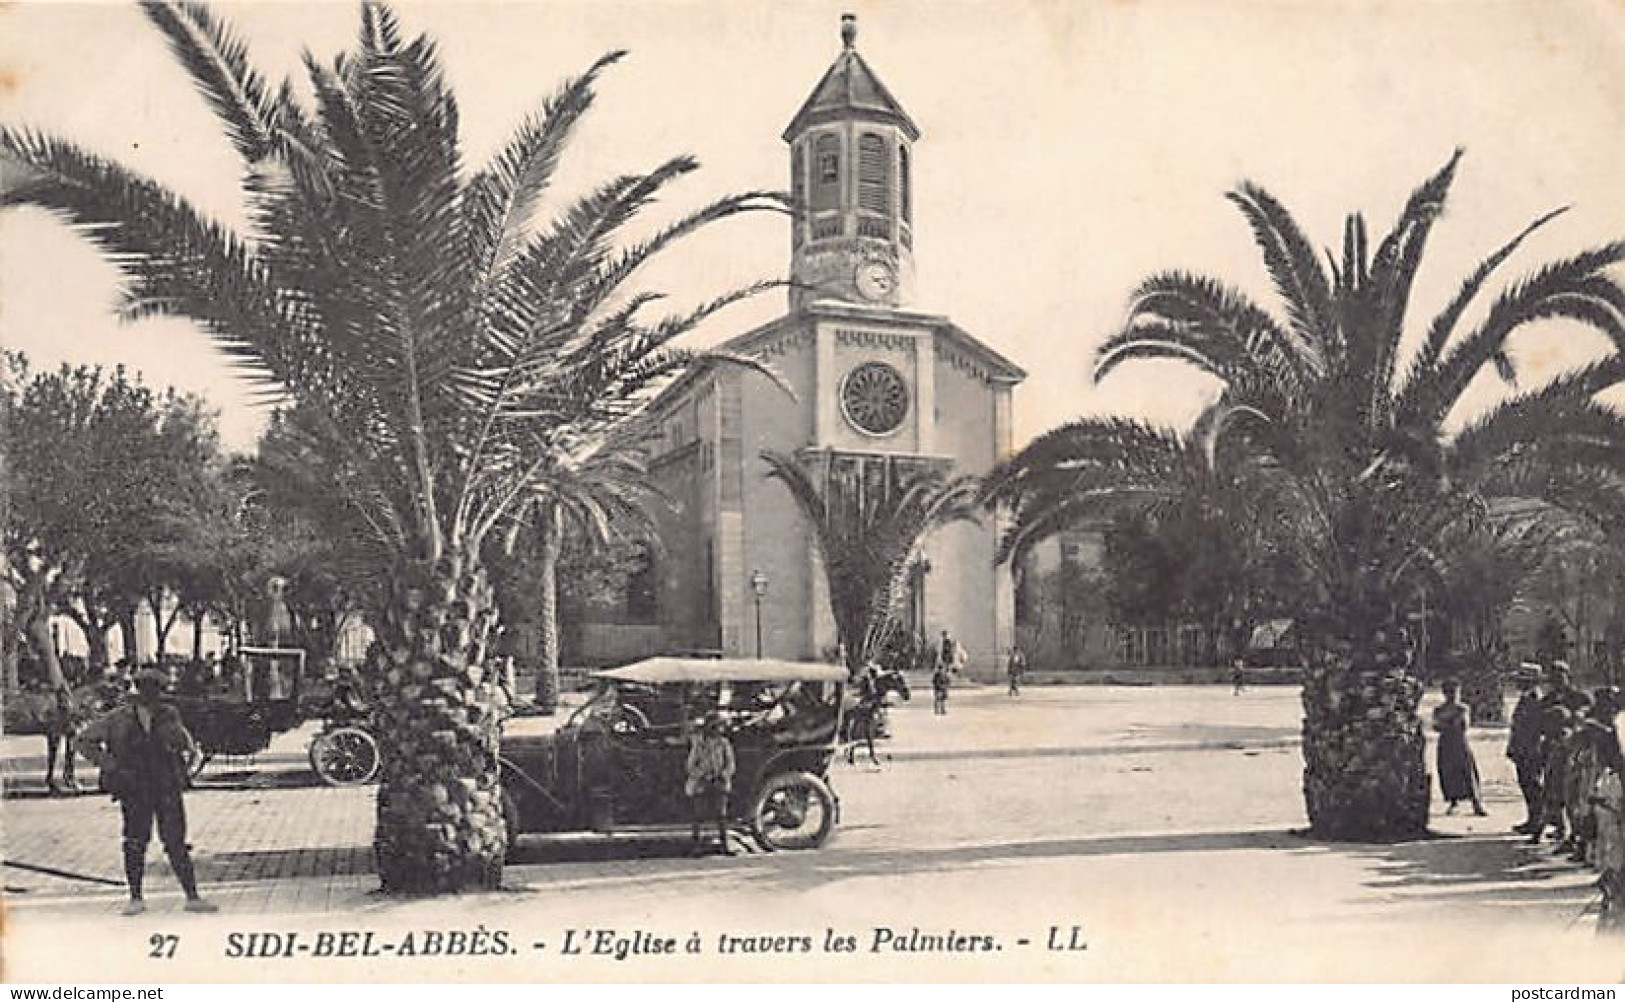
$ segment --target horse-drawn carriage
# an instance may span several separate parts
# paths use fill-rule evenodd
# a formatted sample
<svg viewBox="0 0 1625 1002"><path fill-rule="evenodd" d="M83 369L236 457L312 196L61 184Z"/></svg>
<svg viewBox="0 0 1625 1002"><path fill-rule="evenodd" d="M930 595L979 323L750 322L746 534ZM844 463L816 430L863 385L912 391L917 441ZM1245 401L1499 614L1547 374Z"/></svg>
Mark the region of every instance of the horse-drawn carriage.
<svg viewBox="0 0 1625 1002"><path fill-rule="evenodd" d="M365 726L365 711L352 685L342 678L332 681L308 674L306 652L300 648L239 647L222 678L183 675L173 699L198 747L191 768L194 778L217 756L249 756L266 750L275 735L295 729L311 719L323 720L323 728L312 740L308 754L312 769L325 784L338 786L364 784L378 773L379 755L376 741Z"/></svg>

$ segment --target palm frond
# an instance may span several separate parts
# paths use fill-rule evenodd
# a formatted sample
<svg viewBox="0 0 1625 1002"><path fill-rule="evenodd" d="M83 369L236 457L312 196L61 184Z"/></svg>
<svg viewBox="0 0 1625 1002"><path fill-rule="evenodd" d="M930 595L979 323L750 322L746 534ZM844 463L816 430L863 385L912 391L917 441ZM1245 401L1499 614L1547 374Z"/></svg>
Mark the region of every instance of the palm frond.
<svg viewBox="0 0 1625 1002"><path fill-rule="evenodd" d="M1458 148L1447 163L1411 194L1393 230L1380 245L1371 264L1369 279L1358 287L1358 296L1369 304L1370 322L1345 332L1350 339L1349 375L1368 381L1367 420L1378 426L1386 426L1392 397L1395 368L1411 292L1433 224L1442 214L1463 151Z"/></svg>
<svg viewBox="0 0 1625 1002"><path fill-rule="evenodd" d="M1617 351L1625 351L1625 288L1604 270L1625 260L1625 240L1601 246L1546 266L1502 294L1479 327L1448 351L1435 368L1420 374L1407 389L1402 418L1434 424L1441 422L1482 367L1503 353L1509 337L1526 325L1542 319L1568 318L1592 327L1611 338Z"/></svg>
<svg viewBox="0 0 1625 1002"><path fill-rule="evenodd" d="M1244 182L1226 196L1244 213L1253 232L1271 278L1283 300L1292 326L1301 338L1317 347L1322 356L1330 358L1340 354L1342 349L1341 336L1334 321L1329 283L1317 255L1296 222L1280 203L1263 188L1250 182Z"/></svg>
<svg viewBox="0 0 1625 1002"><path fill-rule="evenodd" d="M65 142L30 133L0 129L0 153L20 176L0 193L0 207L29 205L42 208L66 222L120 266L127 278L121 310L129 319L156 314L189 316L201 323L242 374L270 390L309 385L315 393L333 385L335 377L315 350L317 331L305 303L237 237L161 186Z"/></svg>
<svg viewBox="0 0 1625 1002"><path fill-rule="evenodd" d="M1129 319L1125 329L1107 340L1097 351L1094 377L1097 381L1123 362L1133 358L1163 358L1185 361L1227 382L1250 373L1266 372L1298 384L1324 373L1325 360L1314 343L1284 328L1243 294L1212 279L1180 272L1166 272L1151 277L1141 284L1132 296Z"/></svg>
<svg viewBox="0 0 1625 1002"><path fill-rule="evenodd" d="M1450 302L1433 320L1423 343L1410 363L1400 396L1404 398L1405 390L1423 374L1431 372L1446 348L1462 315L1492 274L1530 235L1550 221L1568 211L1568 206L1547 213L1532 222L1505 244L1483 260L1464 282Z"/></svg>
<svg viewBox="0 0 1625 1002"><path fill-rule="evenodd" d="M534 209L553 179L558 164L577 124L595 101L594 86L604 71L627 55L623 49L603 55L583 73L563 83L538 112L523 122L508 144L487 167L473 176L467 184L465 201L475 274L487 285L502 273L523 244Z"/></svg>
<svg viewBox="0 0 1625 1002"><path fill-rule="evenodd" d="M169 0L142 0L141 7L148 18L164 35L173 54L191 76L195 85L219 118L235 148L247 163L253 164L268 155L274 147L278 128L278 105L261 76L250 66L246 44L202 4Z"/></svg>

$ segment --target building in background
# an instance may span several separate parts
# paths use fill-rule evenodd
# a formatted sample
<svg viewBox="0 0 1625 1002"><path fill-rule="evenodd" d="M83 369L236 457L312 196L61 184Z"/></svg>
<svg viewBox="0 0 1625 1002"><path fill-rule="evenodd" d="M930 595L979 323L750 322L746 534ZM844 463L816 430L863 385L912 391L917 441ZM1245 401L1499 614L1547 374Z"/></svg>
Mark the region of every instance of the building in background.
<svg viewBox="0 0 1625 1002"><path fill-rule="evenodd" d="M921 131L857 51L855 17L842 22L842 50L785 130L794 205L789 312L728 342L723 349L768 363L793 390L793 398L766 376L735 366L699 366L663 393L651 408L661 435L650 467L673 502L644 589L653 601L627 602L610 620L583 624L579 650L588 662L624 661L659 651L716 651L733 657L757 654L758 616L763 656L796 659L831 657L838 642L814 543L785 487L765 477L764 451L796 454L836 476L881 479L921 464L981 475L1011 452L1011 393L1026 373L944 316L919 310L914 301L914 145ZM981 525L957 524L933 532L912 578L904 621L931 637L947 628L965 645L973 671L996 672L1013 637L1013 592L1009 573L992 564L997 532L990 518Z"/></svg>

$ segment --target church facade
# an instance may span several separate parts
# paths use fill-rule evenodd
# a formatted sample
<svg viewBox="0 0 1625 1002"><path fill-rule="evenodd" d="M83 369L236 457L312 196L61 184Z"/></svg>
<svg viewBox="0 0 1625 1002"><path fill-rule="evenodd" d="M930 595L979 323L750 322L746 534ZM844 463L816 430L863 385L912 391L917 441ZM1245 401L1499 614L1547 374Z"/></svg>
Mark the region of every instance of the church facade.
<svg viewBox="0 0 1625 1002"><path fill-rule="evenodd" d="M920 130L857 51L855 18L842 19L842 50L785 130L793 204L789 312L726 343L721 350L770 365L792 393L763 374L737 365L698 366L657 398L650 411L660 433L649 467L670 501L651 572L653 599L639 622L585 624L581 647L585 659L603 663L664 651L720 652L726 656L831 659L838 642L815 544L785 486L767 477L763 451L795 455L823 475L875 482L922 463L957 473L982 474L1010 453L1012 393L1025 372L944 316L920 309L914 301L913 152ZM902 614L905 624L932 638L946 628L965 646L973 672L992 673L1013 639L1013 592L1009 572L992 564L998 527L986 516L982 523L945 526L926 538Z"/></svg>

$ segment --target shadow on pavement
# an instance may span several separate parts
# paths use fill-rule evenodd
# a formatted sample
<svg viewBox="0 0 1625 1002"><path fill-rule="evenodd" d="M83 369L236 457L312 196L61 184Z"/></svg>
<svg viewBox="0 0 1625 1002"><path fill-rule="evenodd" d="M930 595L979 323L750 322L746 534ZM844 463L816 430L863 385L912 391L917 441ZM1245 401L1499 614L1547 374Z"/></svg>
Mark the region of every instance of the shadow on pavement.
<svg viewBox="0 0 1625 1002"><path fill-rule="evenodd" d="M1007 862L1184 853L1251 851L1344 856L1355 860L1367 874L1361 885L1372 891L1424 905L1509 904L1578 913L1590 893L1586 871L1526 846L1513 836L1445 837L1388 845L1319 842L1290 831L1250 831L1110 836L917 849L842 852L838 841L825 850L744 856L725 863L714 861L690 874L696 878L713 879L727 872L741 883L776 893L811 890L834 881L965 870ZM684 848L673 845L668 852L620 850L615 858L648 860L648 866L590 875L575 867L531 874L541 884L558 877L595 883L635 882L651 877L685 877ZM567 853L544 853L528 848L516 863L591 863L608 859L601 845L576 847Z"/></svg>
<svg viewBox="0 0 1625 1002"><path fill-rule="evenodd" d="M305 768L286 768L278 770L249 767L216 771L213 767L207 769L193 781L192 791L198 793L232 791L313 788L324 785L312 770Z"/></svg>
<svg viewBox="0 0 1625 1002"><path fill-rule="evenodd" d="M1354 855L1366 861L1371 872L1366 888L1416 900L1489 904L1546 905L1569 908L1596 896L1593 871L1552 853L1550 844L1532 847L1523 838L1509 836L1451 837L1355 850Z"/></svg>
<svg viewBox="0 0 1625 1002"><path fill-rule="evenodd" d="M225 884L273 879L362 875L374 872L372 846L329 846L292 849L254 850L231 852L199 853L195 860L201 884Z"/></svg>

